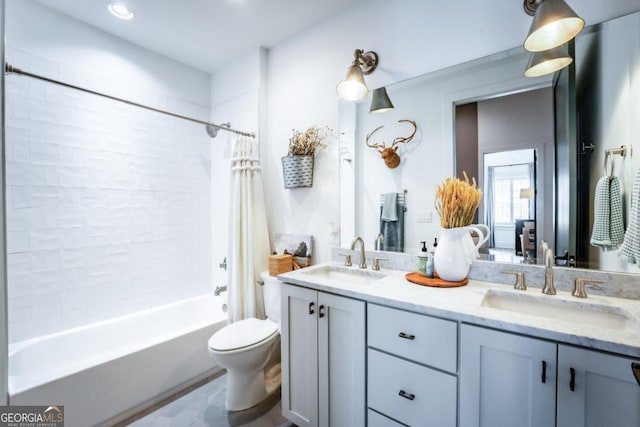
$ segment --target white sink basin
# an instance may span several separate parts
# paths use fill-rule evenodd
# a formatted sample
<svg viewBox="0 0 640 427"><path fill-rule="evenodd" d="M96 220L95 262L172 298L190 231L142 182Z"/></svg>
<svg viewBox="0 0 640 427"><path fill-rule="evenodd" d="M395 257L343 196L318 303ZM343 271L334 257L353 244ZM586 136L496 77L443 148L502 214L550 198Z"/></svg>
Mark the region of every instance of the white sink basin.
<svg viewBox="0 0 640 427"><path fill-rule="evenodd" d="M344 283L363 284L368 284L385 277L385 274L368 270L360 269L356 267L323 266L319 268L304 270L302 274Z"/></svg>
<svg viewBox="0 0 640 427"><path fill-rule="evenodd" d="M481 305L495 309L530 315L583 325L595 327L619 330L637 330L638 324L634 318L627 313L624 309L606 304L590 303L576 299L575 301L556 296L536 295L495 290L488 290L483 299Z"/></svg>

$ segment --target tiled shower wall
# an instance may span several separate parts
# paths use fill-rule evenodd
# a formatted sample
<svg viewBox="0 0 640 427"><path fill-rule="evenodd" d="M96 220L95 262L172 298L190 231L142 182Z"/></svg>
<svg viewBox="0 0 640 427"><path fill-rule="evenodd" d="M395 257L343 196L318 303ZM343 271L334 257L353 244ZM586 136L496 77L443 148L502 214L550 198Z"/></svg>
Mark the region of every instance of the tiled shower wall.
<svg viewBox="0 0 640 427"><path fill-rule="evenodd" d="M212 218L211 142L202 126L25 77L7 76L6 91L8 297L10 343L122 315L211 291L211 247L212 221L227 226L227 207L216 212L220 219ZM208 109L173 97L124 84L125 78L112 76L105 70L79 69L9 47L8 62L34 72L84 85L103 83L123 97L130 95L166 109L205 119L210 115Z"/></svg>

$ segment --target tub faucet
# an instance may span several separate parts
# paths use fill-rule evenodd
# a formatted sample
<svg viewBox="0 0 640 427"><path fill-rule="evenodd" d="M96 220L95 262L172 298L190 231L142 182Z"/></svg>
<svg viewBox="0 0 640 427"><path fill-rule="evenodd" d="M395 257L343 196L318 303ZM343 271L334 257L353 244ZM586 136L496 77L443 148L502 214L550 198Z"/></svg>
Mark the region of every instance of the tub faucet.
<svg viewBox="0 0 640 427"><path fill-rule="evenodd" d="M217 296L218 296L223 292L227 291L227 286L217 286L217 284L214 291L214 295Z"/></svg>
<svg viewBox="0 0 640 427"><path fill-rule="evenodd" d="M359 242L360 244L360 259L359 268L364 269L368 268L367 267L366 263L365 248L363 239L361 237L357 236L358 237L355 237L351 244L351 250L354 250L356 243Z"/></svg>
<svg viewBox="0 0 640 427"><path fill-rule="evenodd" d="M382 245L384 242L384 237L382 233L379 233L375 240L374 245L374 249L377 251L381 250Z"/></svg>
<svg viewBox="0 0 640 427"><path fill-rule="evenodd" d="M544 240L542 243L542 253L544 261L545 269L545 275L544 286L542 290L542 294L552 295L556 295L556 290L554 286L553 271L553 265L554 261L553 257L553 253L551 249Z"/></svg>

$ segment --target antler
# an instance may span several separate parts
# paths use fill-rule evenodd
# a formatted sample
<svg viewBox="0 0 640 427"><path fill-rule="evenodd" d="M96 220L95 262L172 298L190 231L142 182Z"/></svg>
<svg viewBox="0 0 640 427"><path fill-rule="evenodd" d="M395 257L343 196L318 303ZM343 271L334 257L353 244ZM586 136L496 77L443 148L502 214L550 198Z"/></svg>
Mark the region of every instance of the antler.
<svg viewBox="0 0 640 427"><path fill-rule="evenodd" d="M382 152L382 150L387 147L386 146L384 142L381 144L375 143L377 144L372 145L368 142L371 136L377 131L382 128L383 128L383 126L379 126L379 127L375 129L370 133L367 134L365 144L366 142L366 145L377 150L379 151L377 152Z"/></svg>
<svg viewBox="0 0 640 427"><path fill-rule="evenodd" d="M410 136L404 137L396 137L393 141L391 148L395 150L398 145L402 143L409 143L413 138L417 130L416 122L412 120L405 119L397 121L400 123L400 122L404 122L411 123L413 126L413 131Z"/></svg>

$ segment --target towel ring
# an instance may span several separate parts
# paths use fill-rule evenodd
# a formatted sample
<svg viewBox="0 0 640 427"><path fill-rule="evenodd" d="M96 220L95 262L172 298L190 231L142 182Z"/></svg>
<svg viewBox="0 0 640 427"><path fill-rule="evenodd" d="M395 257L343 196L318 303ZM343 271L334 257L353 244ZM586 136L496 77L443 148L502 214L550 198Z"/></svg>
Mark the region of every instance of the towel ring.
<svg viewBox="0 0 640 427"><path fill-rule="evenodd" d="M614 162L614 158L607 152L606 154L605 152L604 165L604 172L603 176L607 176L612 177L614 176L614 170L615 166ZM607 175L607 171L608 159L611 158L611 169L609 173Z"/></svg>

